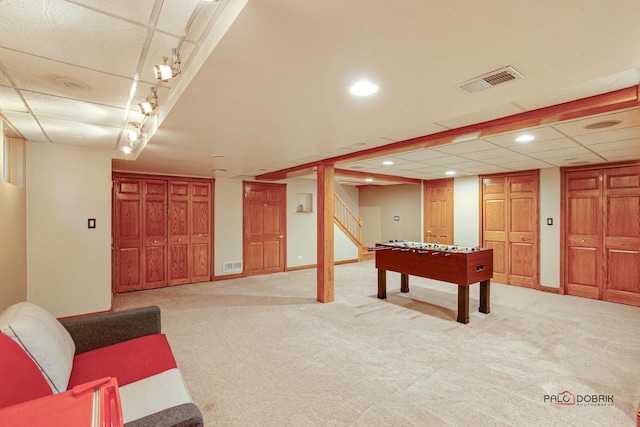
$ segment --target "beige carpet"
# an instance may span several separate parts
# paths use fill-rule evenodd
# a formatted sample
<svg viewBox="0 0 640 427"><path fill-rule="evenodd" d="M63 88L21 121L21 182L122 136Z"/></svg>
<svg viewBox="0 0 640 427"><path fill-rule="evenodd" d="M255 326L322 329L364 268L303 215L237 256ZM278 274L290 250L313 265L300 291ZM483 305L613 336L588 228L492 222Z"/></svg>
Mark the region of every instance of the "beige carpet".
<svg viewBox="0 0 640 427"><path fill-rule="evenodd" d="M360 263L335 266L335 303L316 303L315 269L116 295L113 306L116 310L153 304L161 306L163 326L196 405L200 407L209 426L634 426L640 395L640 308L542 292L491 283L491 314L478 313L478 284L470 289L470 324L456 323L457 286L410 276L411 293L399 293L399 274L388 273L388 300L377 300L376 271L372 260ZM562 406L545 401L545 396L556 396L568 389L581 404ZM613 402L585 404L595 394Z"/></svg>

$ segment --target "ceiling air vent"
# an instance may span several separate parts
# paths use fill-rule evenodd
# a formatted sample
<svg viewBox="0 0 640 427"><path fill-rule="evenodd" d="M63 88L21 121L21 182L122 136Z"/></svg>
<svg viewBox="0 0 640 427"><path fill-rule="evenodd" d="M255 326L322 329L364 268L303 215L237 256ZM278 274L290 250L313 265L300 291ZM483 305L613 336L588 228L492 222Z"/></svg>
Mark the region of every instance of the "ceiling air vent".
<svg viewBox="0 0 640 427"><path fill-rule="evenodd" d="M475 93L512 80L525 78L524 76L511 67L509 66L504 68L488 73L470 80L457 86L459 89L468 93Z"/></svg>

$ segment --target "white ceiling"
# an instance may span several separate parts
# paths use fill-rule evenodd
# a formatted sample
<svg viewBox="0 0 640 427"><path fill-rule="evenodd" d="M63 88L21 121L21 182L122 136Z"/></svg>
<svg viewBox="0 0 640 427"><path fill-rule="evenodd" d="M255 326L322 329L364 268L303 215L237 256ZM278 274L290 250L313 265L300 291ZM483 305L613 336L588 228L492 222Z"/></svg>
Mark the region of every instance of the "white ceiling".
<svg viewBox="0 0 640 427"><path fill-rule="evenodd" d="M115 1L81 0L0 0L0 112L15 130L31 141L84 146L113 151L115 170L221 177L253 176L431 134L639 85L640 81L640 1L617 0L615 4L594 0L543 0L535 2L446 2L361 0L309 2L294 0L222 0L213 3L196 0ZM338 168L422 179L442 178L449 169L459 176L550 167L640 159L640 107L562 122L550 123L530 129L537 139L525 145L514 142L515 132L360 161L341 161ZM461 82L506 66L512 66L525 77L471 95L456 88ZM166 82L156 81L151 68L178 47L182 58L182 74ZM349 95L348 87L363 76L380 85L380 92L365 99ZM121 152L132 123L141 123L146 139L129 157ZM157 85L160 107L146 118L136 108ZM583 126L605 120L620 120L619 125L590 131ZM362 179L348 178L343 182L362 183ZM382 160L393 160L392 166L381 166Z"/></svg>

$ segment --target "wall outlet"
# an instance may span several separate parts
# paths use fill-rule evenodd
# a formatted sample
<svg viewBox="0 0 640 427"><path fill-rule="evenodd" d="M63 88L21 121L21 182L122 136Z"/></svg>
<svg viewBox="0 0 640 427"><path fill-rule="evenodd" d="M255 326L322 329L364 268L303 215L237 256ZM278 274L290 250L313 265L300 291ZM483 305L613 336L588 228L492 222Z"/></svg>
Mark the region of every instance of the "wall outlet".
<svg viewBox="0 0 640 427"><path fill-rule="evenodd" d="M300 255L298 255L297 258L298 260L302 260L304 258Z"/></svg>

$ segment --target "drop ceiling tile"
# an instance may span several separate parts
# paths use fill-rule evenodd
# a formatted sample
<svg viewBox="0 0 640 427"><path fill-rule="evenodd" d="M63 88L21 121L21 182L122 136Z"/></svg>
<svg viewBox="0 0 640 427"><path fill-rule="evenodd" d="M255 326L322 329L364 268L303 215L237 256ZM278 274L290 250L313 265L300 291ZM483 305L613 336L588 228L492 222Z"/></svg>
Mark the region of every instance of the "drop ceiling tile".
<svg viewBox="0 0 640 427"><path fill-rule="evenodd" d="M484 166L479 166L471 168L466 169L467 172L473 174L490 174L506 172L513 170L502 166L496 165L482 165Z"/></svg>
<svg viewBox="0 0 640 427"><path fill-rule="evenodd" d="M114 127L120 127L123 121L125 109L110 107L104 105L91 103L65 98L57 97L31 92L24 92L24 97L34 113L40 120L46 117L90 124L104 125Z"/></svg>
<svg viewBox="0 0 640 427"><path fill-rule="evenodd" d="M625 140L635 138L640 138L640 125L631 127L607 130L600 132L582 135L573 137L574 140L584 145L588 145L605 143L615 141Z"/></svg>
<svg viewBox="0 0 640 427"><path fill-rule="evenodd" d="M119 133L119 128L113 127L82 123L45 117L40 119L40 123L47 134L51 139L53 143L105 149L113 149L114 145L117 140Z"/></svg>
<svg viewBox="0 0 640 427"><path fill-rule="evenodd" d="M202 7L192 24L190 30L186 36L186 40L193 42L197 42L203 35L207 27L214 18L220 4L220 2L204 2Z"/></svg>
<svg viewBox="0 0 640 427"><path fill-rule="evenodd" d="M628 149L635 150L640 154L640 136L633 139L622 140L604 143L591 145L587 148L599 154L613 150L624 149Z"/></svg>
<svg viewBox="0 0 640 427"><path fill-rule="evenodd" d="M573 136L612 131L629 127L640 126L640 107L628 110L612 113L603 114L555 124L552 126L569 136ZM620 121L620 123L611 127L596 129L586 129L585 126L606 121Z"/></svg>
<svg viewBox="0 0 640 427"><path fill-rule="evenodd" d="M0 86L0 114L4 111L28 112L19 96L16 93L11 87Z"/></svg>
<svg viewBox="0 0 640 427"><path fill-rule="evenodd" d="M590 152L584 153L576 153L572 154L568 153L564 153L564 155L560 155L556 157L550 157L542 159L547 163L560 167L565 166L570 166L589 163L590 164L596 164L603 163L605 160L601 157L595 154Z"/></svg>
<svg viewBox="0 0 640 427"><path fill-rule="evenodd" d="M483 162L496 165L502 165L506 167L510 167L509 165L513 163L522 162L532 160L528 155L511 152L511 153L504 156L497 156L493 158L489 159L485 159Z"/></svg>
<svg viewBox="0 0 640 427"><path fill-rule="evenodd" d="M480 151L491 150L499 147L491 143L487 142L483 140L472 140L474 141L461 142L459 143L443 145L433 148L434 151L437 151L450 154L459 154L464 155L468 153L474 153Z"/></svg>
<svg viewBox="0 0 640 427"><path fill-rule="evenodd" d="M0 55L7 71L13 78L16 85L19 89L62 97L79 99L84 101L98 103L115 107L125 108L131 88L133 78L124 78L62 63L0 48ZM88 86L85 90L73 87L68 87L55 80L60 78L68 78L82 83Z"/></svg>
<svg viewBox="0 0 640 427"><path fill-rule="evenodd" d="M602 152L597 153L604 158L609 161L616 161L621 158L624 158L628 160L636 160L640 159L640 148L636 147L630 147L624 148Z"/></svg>
<svg viewBox="0 0 640 427"><path fill-rule="evenodd" d="M26 52L34 55L122 76L133 77L147 32L147 27L131 22L127 22L68 2L40 0L31 0L27 2L5 2L2 7L3 11L2 28L3 36L2 45L16 51ZM23 22L29 22L29 28L26 32Z"/></svg>
<svg viewBox="0 0 640 427"><path fill-rule="evenodd" d="M514 152L504 148L495 148L481 151L462 154L462 156L468 159L477 160L489 160L497 158L510 156L515 154Z"/></svg>
<svg viewBox="0 0 640 427"><path fill-rule="evenodd" d="M409 171L417 169L426 167L428 165L422 162L412 162L406 161L408 162L401 163L397 163L393 165L389 166L384 166L397 171Z"/></svg>
<svg viewBox="0 0 640 427"><path fill-rule="evenodd" d="M565 148L554 150L543 151L532 153L527 153L531 157L548 161L548 159L559 159L577 157L581 155L592 154L590 151L583 147L579 146Z"/></svg>
<svg viewBox="0 0 640 427"><path fill-rule="evenodd" d="M153 8L154 2L149 1L145 2L139 2L127 0L111 0L107 3L103 0L66 0L71 3L91 9L96 13L101 13L112 16L119 17L123 20L128 20L137 22L145 26L148 24Z"/></svg>
<svg viewBox="0 0 640 427"><path fill-rule="evenodd" d="M429 160L448 156L448 154L443 152L432 150L434 149L421 149L407 152L400 154L394 154L394 158L395 157L402 159L410 160L415 161L429 161Z"/></svg>
<svg viewBox="0 0 640 427"><path fill-rule="evenodd" d="M24 138L31 141L42 142L49 142L33 117L28 113L9 111L4 111L3 114L8 122L21 133Z"/></svg>
<svg viewBox="0 0 640 427"><path fill-rule="evenodd" d="M580 147L581 146L568 138L562 138L562 139L540 142L535 141L527 143L523 143L510 147L510 149L520 153L526 154L541 153L548 151Z"/></svg>
<svg viewBox="0 0 640 427"><path fill-rule="evenodd" d="M502 165L512 171L519 171L533 169L540 169L554 166L554 165L545 161L541 160L533 159L529 158L528 160L519 161L515 162L511 162L507 164Z"/></svg>
<svg viewBox="0 0 640 427"><path fill-rule="evenodd" d="M541 142L558 139L565 138L565 135L564 135L553 128L548 126L541 126L539 127L529 128L484 138L485 140L503 147L507 147L516 146L522 144L516 141L516 138L524 134L528 134L534 136L534 142Z"/></svg>

